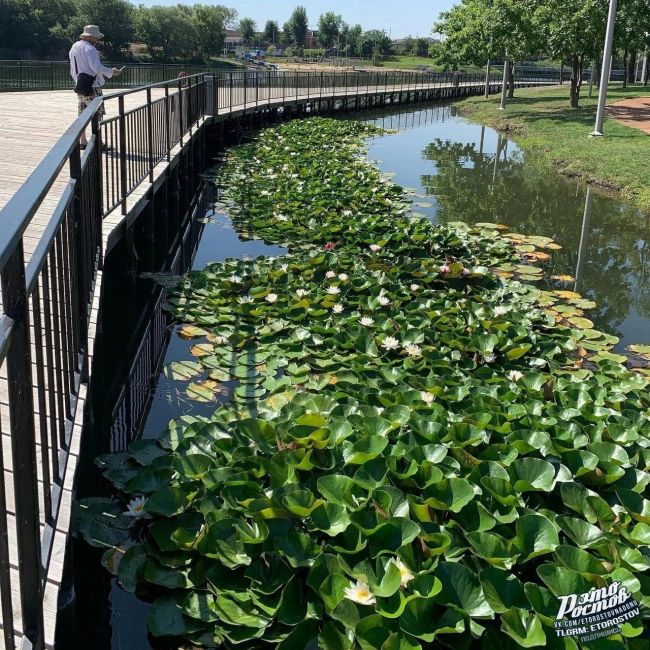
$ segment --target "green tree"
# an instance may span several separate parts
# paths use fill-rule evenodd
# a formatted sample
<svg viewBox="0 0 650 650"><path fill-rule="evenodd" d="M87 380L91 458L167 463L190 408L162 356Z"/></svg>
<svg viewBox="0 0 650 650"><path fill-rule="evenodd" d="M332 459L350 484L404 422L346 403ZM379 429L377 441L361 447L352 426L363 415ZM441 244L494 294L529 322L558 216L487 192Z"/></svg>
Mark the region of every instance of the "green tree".
<svg viewBox="0 0 650 650"><path fill-rule="evenodd" d="M245 44L250 45L254 39L255 35L256 27L255 21L251 18L242 18L239 23L238 30Z"/></svg>
<svg viewBox="0 0 650 650"><path fill-rule="evenodd" d="M349 27L345 36L345 42L346 54L350 56L361 56L361 41L363 34L363 30L360 24L356 24L356 25Z"/></svg>
<svg viewBox="0 0 650 650"><path fill-rule="evenodd" d="M277 22L273 20L268 20L265 25L263 35L264 42L267 44L275 44L278 40L280 36L280 30Z"/></svg>
<svg viewBox="0 0 650 650"><path fill-rule="evenodd" d="M175 57L184 57L191 56L194 45L197 41L197 30L192 14L180 6L157 6L148 8L141 6L137 11L135 23L137 36L149 49L153 54L158 49L162 50L162 55L168 59Z"/></svg>
<svg viewBox="0 0 650 650"><path fill-rule="evenodd" d="M329 11L320 16L318 24L318 39L321 45L326 48L330 48L337 43L343 21L341 16Z"/></svg>
<svg viewBox="0 0 650 650"><path fill-rule="evenodd" d="M429 42L426 38L420 37L414 40L414 42L411 50L415 56L425 57L428 56Z"/></svg>
<svg viewBox="0 0 650 650"><path fill-rule="evenodd" d="M633 80L637 52L642 51L647 47L649 41L650 23L650 3L646 0L618 0L615 36L615 47L622 55L625 74L623 79L625 87L628 81Z"/></svg>
<svg viewBox="0 0 650 650"><path fill-rule="evenodd" d="M570 103L572 108L578 108L583 63L594 58L602 46L606 18L607 4L599 0L541 0L535 12L535 21L543 38L545 50L556 60L570 60L571 64Z"/></svg>
<svg viewBox="0 0 650 650"><path fill-rule="evenodd" d="M221 54L226 33L227 26L230 25L236 16L236 11L221 5L202 5L198 4L193 6L193 13L194 25L196 32L196 43L198 52L204 57L212 56Z"/></svg>
<svg viewBox="0 0 650 650"><path fill-rule="evenodd" d="M524 60L537 51L539 44L537 27L533 20L533 13L537 0L463 0L449 11L441 13L440 19L434 26L434 31L443 34L445 38L441 47L435 49L436 62L447 67L456 67L469 64L482 65L488 60L501 59L508 65L509 97L514 95L514 83L512 67L514 61Z"/></svg>
<svg viewBox="0 0 650 650"><path fill-rule="evenodd" d="M303 48L308 29L308 19L306 10L304 6L300 5L295 8L287 22L284 26L284 32L291 44L298 48Z"/></svg>
<svg viewBox="0 0 650 650"><path fill-rule="evenodd" d="M381 55L389 54L391 47L391 41L387 34L380 30L368 30L362 34L358 44L359 56L366 57L373 57L373 59Z"/></svg>
<svg viewBox="0 0 650 650"><path fill-rule="evenodd" d="M77 0L76 26L74 19L72 23L78 35L85 24L97 24L104 35L103 42L108 52L116 53L127 48L134 36L134 6L126 0Z"/></svg>

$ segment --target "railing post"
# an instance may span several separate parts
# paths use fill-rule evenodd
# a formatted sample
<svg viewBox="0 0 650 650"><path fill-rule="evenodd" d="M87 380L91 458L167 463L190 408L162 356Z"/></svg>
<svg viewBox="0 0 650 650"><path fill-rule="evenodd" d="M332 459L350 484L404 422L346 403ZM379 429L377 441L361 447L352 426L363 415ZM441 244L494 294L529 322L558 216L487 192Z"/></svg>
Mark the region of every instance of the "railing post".
<svg viewBox="0 0 650 650"><path fill-rule="evenodd" d="M213 119L218 116L218 103L219 99L218 94L218 77L217 73L212 73L213 95Z"/></svg>
<svg viewBox="0 0 650 650"><path fill-rule="evenodd" d="M248 75L248 71L246 69L243 73L244 77L243 79L244 83L243 82L244 94L244 108L246 108L247 104L248 84L247 79Z"/></svg>
<svg viewBox="0 0 650 650"><path fill-rule="evenodd" d="M126 198L128 190L127 176L126 127L126 123L124 103L124 95L119 95L118 100L119 125L120 131L119 137L120 155L120 177L121 199L121 208L122 214L126 215Z"/></svg>
<svg viewBox="0 0 650 650"><path fill-rule="evenodd" d="M54 90L55 89L54 82L54 62L51 62L50 67L50 73L51 85L51 89Z"/></svg>
<svg viewBox="0 0 650 650"><path fill-rule="evenodd" d="M149 180L152 184L154 180L153 175L154 160L153 151L154 144L153 143L153 130L151 89L147 88L146 95L147 105L146 109L147 119L147 136L149 155Z"/></svg>
<svg viewBox="0 0 650 650"><path fill-rule="evenodd" d="M4 313L13 321L10 344L5 359L11 436L16 528L23 633L31 643L33 650L42 650L44 646L42 567L40 536L34 412L33 400L32 363L29 328L29 317L22 238L0 272Z"/></svg>
<svg viewBox="0 0 650 650"><path fill-rule="evenodd" d="M182 85L180 79L178 82L178 105L179 109L178 113L179 117L178 119L179 125L179 142L182 148L183 142L183 119L184 115L183 106L183 100Z"/></svg>
<svg viewBox="0 0 650 650"><path fill-rule="evenodd" d="M170 150L171 152L171 115L170 106L169 89L168 85L165 85L165 129L166 151L166 155L168 163L171 159Z"/></svg>
<svg viewBox="0 0 650 650"><path fill-rule="evenodd" d="M70 172L70 178L75 180L74 193L72 205L73 213L74 248L76 260L76 270L73 265L73 275L75 279L77 290L76 295L71 296L71 301L76 301L77 305L80 350L74 351L81 354L80 381L87 384L89 378L88 357L88 289L91 283L87 273L94 271L87 268L85 263L88 259L88 255L84 253L92 244L88 239L88 235L92 228L90 221L93 215L84 213L85 199L83 191L80 148L77 144L71 153L69 158ZM93 148L97 147L96 156L101 160L101 150L98 142L94 141ZM75 309L73 305L71 311L74 315Z"/></svg>
<svg viewBox="0 0 650 650"><path fill-rule="evenodd" d="M307 99L311 98L310 97L310 73L308 70L307 75Z"/></svg>
<svg viewBox="0 0 650 650"><path fill-rule="evenodd" d="M259 75L256 70L255 79L255 87L256 91L255 96L255 105L257 106L259 103Z"/></svg>

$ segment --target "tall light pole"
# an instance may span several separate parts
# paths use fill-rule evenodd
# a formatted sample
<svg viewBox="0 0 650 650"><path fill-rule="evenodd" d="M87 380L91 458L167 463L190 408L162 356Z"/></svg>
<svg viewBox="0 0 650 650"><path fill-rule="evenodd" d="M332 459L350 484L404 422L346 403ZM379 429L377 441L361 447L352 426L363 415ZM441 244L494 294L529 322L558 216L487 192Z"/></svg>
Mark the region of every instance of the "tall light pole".
<svg viewBox="0 0 650 650"><path fill-rule="evenodd" d="M603 127L605 106L607 95L608 85L611 69L611 64L613 40L617 5L617 0L610 0L607 24L605 41L600 82L598 103L595 127L594 131L589 135L594 136L604 136Z"/></svg>

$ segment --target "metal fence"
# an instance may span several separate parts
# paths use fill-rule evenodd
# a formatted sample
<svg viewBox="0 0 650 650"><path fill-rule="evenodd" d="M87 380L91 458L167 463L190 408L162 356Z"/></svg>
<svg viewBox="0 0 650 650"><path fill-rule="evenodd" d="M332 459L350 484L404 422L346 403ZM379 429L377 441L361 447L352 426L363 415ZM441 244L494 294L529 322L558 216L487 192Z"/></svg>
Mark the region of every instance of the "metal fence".
<svg viewBox="0 0 650 650"><path fill-rule="evenodd" d="M6 60L0 62L0 91L58 90L71 89L72 85L68 61L54 61ZM134 88L176 79L181 72L191 76L199 73L227 75L231 72L237 74L257 74L258 70L234 70L225 65L163 64L126 64L123 74L113 79L106 79L106 88ZM569 81L571 72L569 68L546 68L527 66L515 66L516 74L541 77L548 80ZM360 67L370 65L370 61L359 59L348 59L333 58L327 60L328 65L349 65ZM422 74L445 75L455 73L441 73L431 70L398 72L386 71L390 74ZM611 80L619 81L623 80L623 70L611 70ZM591 72L586 68L583 72L583 80L588 80ZM499 74L500 66L493 66L494 74ZM315 77L319 72L304 73ZM265 69L260 67L259 72L265 74ZM472 73L460 72L456 74L468 75ZM373 74L377 71L366 71L366 74ZM475 73L480 77L482 73ZM377 74L386 74L381 71Z"/></svg>
<svg viewBox="0 0 650 650"><path fill-rule="evenodd" d="M0 213L0 438L0 595L4 648L44 648L45 626L44 603L54 584L49 575L54 547L60 564L67 531L58 518L64 501L71 498L71 439L81 428L80 419L89 370L89 331L92 305L102 261L102 218L117 207L126 212L126 200L141 182L153 182L156 165L172 157L174 148L186 141L206 118L245 111L248 107L279 107L292 102L339 101L352 97L382 95L396 100L399 94L444 97L483 92L487 79L482 75L405 72L297 73L252 71L201 74L95 99L55 145ZM38 212L43 219L45 199L55 205L28 260L25 255L25 233ZM517 85L555 83L546 74L516 72ZM78 139L90 124L92 132L87 148L81 152ZM497 73L487 80L491 93L499 89L500 79ZM125 99L138 92L142 99L127 111ZM53 186L62 173L68 176L62 193ZM104 101L110 116L100 122L98 111Z"/></svg>
<svg viewBox="0 0 650 650"><path fill-rule="evenodd" d="M0 593L4 647L12 650L21 638L42 648L44 630L43 605L47 573L57 532L57 523L81 385L88 380L88 337L93 289L100 259L102 213L98 110L102 101L96 98L86 112L78 118L0 213L0 269L2 308L0 321L0 426L3 444L0 448L0 467L4 470L0 484ZM69 165L69 180L27 265L24 250L24 233L65 165ZM91 123L93 133L82 158L79 143L79 133Z"/></svg>
<svg viewBox="0 0 650 650"><path fill-rule="evenodd" d="M68 61L57 61L5 60L0 62L0 91L62 90L71 89L74 84L70 75L70 65ZM176 79L181 72L190 75L213 72L230 69L227 65L164 64L125 64L123 73L114 79L106 79L106 88L134 88Z"/></svg>

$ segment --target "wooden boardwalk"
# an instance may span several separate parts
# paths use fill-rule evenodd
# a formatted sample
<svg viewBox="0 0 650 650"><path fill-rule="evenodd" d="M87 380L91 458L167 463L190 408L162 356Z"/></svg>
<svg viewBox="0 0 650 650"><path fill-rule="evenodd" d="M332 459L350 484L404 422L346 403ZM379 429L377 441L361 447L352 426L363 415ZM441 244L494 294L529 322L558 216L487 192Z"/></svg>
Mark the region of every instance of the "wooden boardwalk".
<svg viewBox="0 0 650 650"><path fill-rule="evenodd" d="M7 203L77 117L77 98L71 91L39 91L19 93L0 93L0 209ZM272 108L322 99L335 100L403 92L439 90L441 95L470 84L443 85L439 83L414 87L389 86L329 87L316 94L314 89L282 88L282 96L278 96L278 87L270 88L251 87L235 88L221 87L218 96L218 110L214 114L211 104L215 95L210 96L210 114L200 118L194 129L200 128L206 120L238 116L261 107ZM53 544L48 567L44 598L45 638L47 647L53 648L58 594L61 583L83 419L83 409L87 386L82 382L78 390L76 415L72 424L67 464L63 471L62 492L59 512L53 528ZM14 626L18 648L20 643L22 619L18 575L19 564L15 530L12 520L15 502L11 445L13 441L9 421L7 380L4 365L0 365L0 421L1 445L8 526L8 537ZM28 264L69 182L69 170L64 168L29 225L23 239L26 265ZM96 280L89 334L89 365L92 360L102 277L99 271ZM119 206L104 217L102 234L105 245L110 236L125 218ZM148 177L127 197L127 212L142 198L151 185ZM131 111L145 104L146 96L142 91L124 96L125 111ZM41 508L41 531L46 525L43 515L43 480L41 464L39 458L39 504ZM109 98L117 90L106 93L107 119L117 114L118 102ZM154 180L165 172L169 164L165 158L153 171ZM37 390L34 386L36 430L40 432ZM150 90L152 101L165 96L162 87ZM181 148L178 144L171 152L171 160ZM33 378L37 377L37 366L32 363ZM0 294L0 315L4 314ZM6 647L0 634L0 648ZM41 448L37 438L37 456ZM61 303L61 310L70 306ZM32 349L35 336L32 328ZM110 153L104 156L108 161Z"/></svg>

